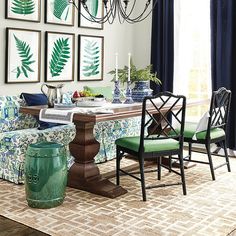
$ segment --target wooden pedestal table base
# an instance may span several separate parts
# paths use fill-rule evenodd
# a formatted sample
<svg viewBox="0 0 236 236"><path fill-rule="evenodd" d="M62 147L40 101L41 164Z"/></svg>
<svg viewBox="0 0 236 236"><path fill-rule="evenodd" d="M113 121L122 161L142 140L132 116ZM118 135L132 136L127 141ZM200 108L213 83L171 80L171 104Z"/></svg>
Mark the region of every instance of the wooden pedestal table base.
<svg viewBox="0 0 236 236"><path fill-rule="evenodd" d="M114 184L107 179L102 178L98 167L94 162L94 158L98 152L100 146L99 142L95 139L93 134L94 122L75 122L76 128L76 136L74 140L69 145L71 153L75 158L75 162L69 171L68 178L68 186L74 188L79 189L110 198L115 198L128 192L121 187Z"/></svg>

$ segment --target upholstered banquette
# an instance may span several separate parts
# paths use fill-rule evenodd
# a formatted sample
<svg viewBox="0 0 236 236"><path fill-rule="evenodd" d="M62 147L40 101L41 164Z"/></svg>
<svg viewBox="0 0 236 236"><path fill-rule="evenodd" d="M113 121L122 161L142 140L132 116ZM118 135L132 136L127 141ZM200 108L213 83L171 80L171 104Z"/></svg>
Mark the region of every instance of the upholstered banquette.
<svg viewBox="0 0 236 236"><path fill-rule="evenodd" d="M73 163L74 158L70 155L68 145L72 141L75 136L75 128L73 124L57 126L42 130L37 129L39 125L36 118L32 116L19 113L19 109L21 105L25 105L24 100L19 97L21 96L0 96L0 178L19 184L24 182L24 163L26 150L29 144L42 141L53 141L66 145L68 152L67 158L68 170ZM140 121L140 117L123 120L100 122L95 125L94 133L95 137L100 143L100 148L99 152L95 158L95 163L102 163L115 157L115 149L114 140L120 137L137 135L139 133ZM64 94L64 101L69 102L71 97L71 93Z"/></svg>

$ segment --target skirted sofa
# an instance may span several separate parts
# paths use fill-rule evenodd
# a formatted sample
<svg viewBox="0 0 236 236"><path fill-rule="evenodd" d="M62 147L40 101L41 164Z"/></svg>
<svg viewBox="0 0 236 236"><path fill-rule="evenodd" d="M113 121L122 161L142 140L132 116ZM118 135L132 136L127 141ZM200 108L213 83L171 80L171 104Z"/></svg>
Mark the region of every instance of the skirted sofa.
<svg viewBox="0 0 236 236"><path fill-rule="evenodd" d="M21 96L0 96L0 178L17 184L24 183L24 165L25 155L27 148L30 143L34 143L42 141L52 141L60 143L66 146L68 153L67 158L68 170L74 162L74 158L70 154L68 146L75 136L75 128L73 124L57 126L42 130L37 129L39 125L36 118L32 116L19 113L20 106L25 105L25 101L19 97ZM95 125L94 133L95 137L100 143L100 149L95 158L95 163L102 163L108 160L115 158L115 146L114 141L118 138L124 136L131 136L139 134L140 120L140 116L136 118L131 118L123 120L119 120L100 122ZM64 94L64 102L69 102L71 97L71 93Z"/></svg>

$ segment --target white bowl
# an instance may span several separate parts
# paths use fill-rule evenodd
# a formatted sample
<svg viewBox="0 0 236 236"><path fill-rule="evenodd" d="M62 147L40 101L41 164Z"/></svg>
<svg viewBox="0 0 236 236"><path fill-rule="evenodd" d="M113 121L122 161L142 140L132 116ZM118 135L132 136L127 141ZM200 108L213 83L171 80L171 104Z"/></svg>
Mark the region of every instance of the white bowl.
<svg viewBox="0 0 236 236"><path fill-rule="evenodd" d="M97 102L105 101L105 98L104 97L98 98L99 97L94 97L94 101Z"/></svg>

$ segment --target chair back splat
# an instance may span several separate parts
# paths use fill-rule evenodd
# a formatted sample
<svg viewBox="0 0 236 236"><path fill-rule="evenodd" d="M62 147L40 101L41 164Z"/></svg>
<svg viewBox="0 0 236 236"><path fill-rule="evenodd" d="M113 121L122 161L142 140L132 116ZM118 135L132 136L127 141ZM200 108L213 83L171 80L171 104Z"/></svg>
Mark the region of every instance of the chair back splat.
<svg viewBox="0 0 236 236"><path fill-rule="evenodd" d="M231 91L226 89L226 88L223 87L216 91L213 91L210 108L209 114L209 118L207 132L207 137L210 138L210 130L214 128L221 128L225 130L226 130L226 126L228 118L230 105L231 97Z"/></svg>
<svg viewBox="0 0 236 236"><path fill-rule="evenodd" d="M145 97L143 101L142 116L140 136L140 142L139 153L143 153L144 143L145 140L163 139L167 139L171 138L179 140L182 149L183 143L183 137L185 116L186 102L186 97L179 95L175 95L169 92L162 92L155 96L151 96ZM152 127L150 128L151 123ZM148 130L148 133L145 131Z"/></svg>

